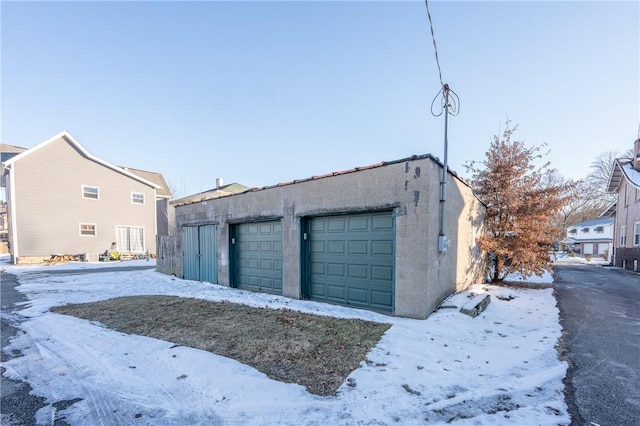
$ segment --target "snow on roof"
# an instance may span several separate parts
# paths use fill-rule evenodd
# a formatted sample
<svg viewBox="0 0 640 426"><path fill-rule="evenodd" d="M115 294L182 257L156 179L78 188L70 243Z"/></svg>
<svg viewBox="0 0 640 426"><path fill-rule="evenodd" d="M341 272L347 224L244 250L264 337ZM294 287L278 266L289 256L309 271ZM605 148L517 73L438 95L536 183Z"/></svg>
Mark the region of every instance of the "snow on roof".
<svg viewBox="0 0 640 426"><path fill-rule="evenodd" d="M625 174L625 176L629 182L638 187L640 187L640 171L634 170L631 163L627 163L625 164L621 164L622 169Z"/></svg>
<svg viewBox="0 0 640 426"><path fill-rule="evenodd" d="M632 185L640 189L640 171L634 169L632 163L631 159L620 158L615 161L614 166L611 172L607 189L610 192L617 191L618 187L624 178Z"/></svg>

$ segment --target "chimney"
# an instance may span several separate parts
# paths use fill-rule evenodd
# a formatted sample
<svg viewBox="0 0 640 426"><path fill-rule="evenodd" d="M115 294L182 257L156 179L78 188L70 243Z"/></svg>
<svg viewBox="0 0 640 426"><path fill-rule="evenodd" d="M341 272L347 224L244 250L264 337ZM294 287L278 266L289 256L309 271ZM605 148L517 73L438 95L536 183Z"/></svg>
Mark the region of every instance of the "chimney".
<svg viewBox="0 0 640 426"><path fill-rule="evenodd" d="M216 189L219 189L224 185L223 178L217 178L216 181ZM640 145L640 142L638 142L639 143Z"/></svg>
<svg viewBox="0 0 640 426"><path fill-rule="evenodd" d="M640 171L640 136L634 143L634 156L632 165L634 169Z"/></svg>

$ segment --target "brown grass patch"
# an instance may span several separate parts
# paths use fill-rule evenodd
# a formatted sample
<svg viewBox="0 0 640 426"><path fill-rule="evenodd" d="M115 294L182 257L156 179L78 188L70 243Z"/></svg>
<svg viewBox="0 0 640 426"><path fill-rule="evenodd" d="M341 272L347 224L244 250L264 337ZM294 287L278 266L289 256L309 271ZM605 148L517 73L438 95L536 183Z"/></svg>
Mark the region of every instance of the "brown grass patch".
<svg viewBox="0 0 640 426"><path fill-rule="evenodd" d="M119 298L93 303L68 305L51 309L52 312L69 315L92 321L97 321L112 329L127 333L147 336L203 350L234 359L257 369L273 379L305 386L309 392L323 396L332 395L378 341L390 325L354 319L342 319L305 314L285 309L253 308L248 306L226 302L215 302L170 296L136 296Z"/></svg>

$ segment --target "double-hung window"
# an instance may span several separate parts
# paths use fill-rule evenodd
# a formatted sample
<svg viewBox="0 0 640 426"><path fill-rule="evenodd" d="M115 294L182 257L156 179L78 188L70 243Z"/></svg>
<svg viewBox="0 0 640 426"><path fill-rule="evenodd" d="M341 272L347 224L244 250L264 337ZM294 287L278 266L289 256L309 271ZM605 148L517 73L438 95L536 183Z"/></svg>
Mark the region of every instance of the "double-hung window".
<svg viewBox="0 0 640 426"><path fill-rule="evenodd" d="M621 225L620 227L619 244L620 247L625 247L626 245L626 227L625 225Z"/></svg>
<svg viewBox="0 0 640 426"><path fill-rule="evenodd" d="M640 222L636 222L635 221L634 226L633 245L634 247L638 247L640 244Z"/></svg>

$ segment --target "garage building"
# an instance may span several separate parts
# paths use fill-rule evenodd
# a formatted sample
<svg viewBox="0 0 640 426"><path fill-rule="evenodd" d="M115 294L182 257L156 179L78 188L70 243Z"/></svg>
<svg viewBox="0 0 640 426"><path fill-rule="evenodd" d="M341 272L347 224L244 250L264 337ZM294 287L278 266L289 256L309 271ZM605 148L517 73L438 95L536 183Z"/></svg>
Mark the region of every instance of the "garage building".
<svg viewBox="0 0 640 426"><path fill-rule="evenodd" d="M299 180L268 187L250 189L243 193L194 201L188 197L174 202L177 232L174 259L159 258L157 262L172 261L177 276L187 279L206 281L243 289L367 309L403 317L426 318L450 293L484 281L486 263L474 241L481 231L484 207L473 195L470 187L453 173L447 173L447 188L443 219L446 251L439 250L441 165L433 156L423 155Z"/></svg>

